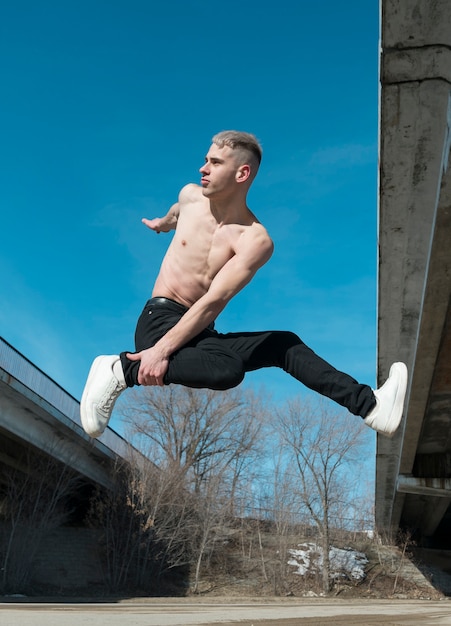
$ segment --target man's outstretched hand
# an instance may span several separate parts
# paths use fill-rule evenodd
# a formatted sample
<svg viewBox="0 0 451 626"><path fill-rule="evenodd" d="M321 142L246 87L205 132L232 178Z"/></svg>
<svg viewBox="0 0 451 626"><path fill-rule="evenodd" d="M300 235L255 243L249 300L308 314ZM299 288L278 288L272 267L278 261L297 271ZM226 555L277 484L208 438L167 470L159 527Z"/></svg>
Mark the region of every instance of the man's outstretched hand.
<svg viewBox="0 0 451 626"><path fill-rule="evenodd" d="M155 232L159 234L161 232L169 232L174 229L176 220L170 219L166 216L162 218L155 218L150 220L146 218L142 218L142 223Z"/></svg>

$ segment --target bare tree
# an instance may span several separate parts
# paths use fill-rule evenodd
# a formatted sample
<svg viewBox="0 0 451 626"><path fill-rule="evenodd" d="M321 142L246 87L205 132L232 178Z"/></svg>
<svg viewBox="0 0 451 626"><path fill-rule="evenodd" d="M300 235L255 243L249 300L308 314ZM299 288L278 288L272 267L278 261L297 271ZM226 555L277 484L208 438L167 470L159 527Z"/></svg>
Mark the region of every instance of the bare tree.
<svg viewBox="0 0 451 626"><path fill-rule="evenodd" d="M277 553L278 557L274 572L274 592L278 593L280 589L284 589L286 579L288 562L286 557L290 540L295 528L299 526L301 520L299 512L299 498L296 487L296 480L290 465L287 466L286 459L283 454L283 450L278 450L275 462L273 478L271 486L272 490L271 498L273 505L272 518L277 539Z"/></svg>
<svg viewBox="0 0 451 626"><path fill-rule="evenodd" d="M195 550L193 554L194 573L193 588L194 593L199 592L199 585L201 577L201 569L203 564L207 564L214 552L217 542L224 538L224 530L229 511L228 499L225 500L221 493L222 482L220 473L215 476L210 478L203 488L202 493L196 495L196 501L198 513L198 523L194 546Z"/></svg>
<svg viewBox="0 0 451 626"><path fill-rule="evenodd" d="M195 573L193 586L198 589L202 567L212 555L226 521L234 516L235 504L242 485L254 471L253 466L259 454L260 434L265 413L261 399L251 392L240 388L224 392L190 389L177 386L170 386L163 389L143 389L132 399L133 403L123 409L124 418L129 425L129 438L138 449L145 450L145 454L152 458L161 470L170 469L184 489L193 496L197 517L196 528L192 530L186 550L190 552Z"/></svg>
<svg viewBox="0 0 451 626"><path fill-rule="evenodd" d="M130 428L131 439L138 448L144 447L149 451L156 463L180 468L191 482L194 492L201 493L204 483L214 476L221 475L228 482L231 498L236 492L240 478L256 457L264 412L262 403L252 392L239 388L225 392L191 389L178 386L170 386L163 389L148 388L123 411Z"/></svg>
<svg viewBox="0 0 451 626"><path fill-rule="evenodd" d="M129 588L158 589L164 576L171 570L187 566L191 561L191 545L193 536L197 531L197 519L195 507L182 475L170 467L158 468L149 462L143 463L142 459L132 455L128 460L120 463L115 471L116 480L114 490L99 489L92 500L88 518L89 523L103 531L102 541L105 569L105 581L110 590L117 591Z"/></svg>
<svg viewBox="0 0 451 626"><path fill-rule="evenodd" d="M322 586L325 593L330 592L330 536L331 530L347 506L351 507L352 501L349 496L351 479L350 468L361 458L363 442L363 427L355 417L343 412L339 413L328 402L321 399L316 403L298 398L287 402L283 409L276 411L275 424L282 445L292 464L298 480L296 492L318 531L321 543L323 561L322 572Z"/></svg>

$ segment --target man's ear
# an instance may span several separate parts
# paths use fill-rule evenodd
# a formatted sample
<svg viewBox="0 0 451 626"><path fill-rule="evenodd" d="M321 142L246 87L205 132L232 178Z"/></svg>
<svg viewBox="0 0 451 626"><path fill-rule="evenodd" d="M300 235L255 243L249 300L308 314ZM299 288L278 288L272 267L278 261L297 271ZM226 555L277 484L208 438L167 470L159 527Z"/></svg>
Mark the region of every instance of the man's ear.
<svg viewBox="0 0 451 626"><path fill-rule="evenodd" d="M239 183L245 182L249 177L251 172L251 168L248 164L244 164L239 167L236 174L236 181Z"/></svg>

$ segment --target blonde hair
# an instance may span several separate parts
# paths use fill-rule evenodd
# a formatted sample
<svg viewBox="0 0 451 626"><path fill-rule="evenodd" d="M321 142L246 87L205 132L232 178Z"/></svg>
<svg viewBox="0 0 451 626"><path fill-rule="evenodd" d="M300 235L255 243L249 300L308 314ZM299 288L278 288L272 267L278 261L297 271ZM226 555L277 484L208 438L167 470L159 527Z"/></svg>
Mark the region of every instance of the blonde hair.
<svg viewBox="0 0 451 626"><path fill-rule="evenodd" d="M244 162L249 158L249 155L255 159L257 169L260 164L262 157L262 148L256 137L252 134L240 131L229 130L219 132L212 138L212 142L221 148L227 146L235 150L243 155L241 160Z"/></svg>

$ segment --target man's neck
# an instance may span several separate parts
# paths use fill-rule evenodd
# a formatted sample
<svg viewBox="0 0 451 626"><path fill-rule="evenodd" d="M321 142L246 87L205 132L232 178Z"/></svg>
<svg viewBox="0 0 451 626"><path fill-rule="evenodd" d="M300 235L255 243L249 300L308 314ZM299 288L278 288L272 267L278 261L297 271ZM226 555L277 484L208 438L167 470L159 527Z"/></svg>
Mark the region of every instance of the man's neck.
<svg viewBox="0 0 451 626"><path fill-rule="evenodd" d="M209 199L210 209L211 213L218 223L241 223L247 219L249 215L249 210L247 206L245 197L239 197L215 199Z"/></svg>

